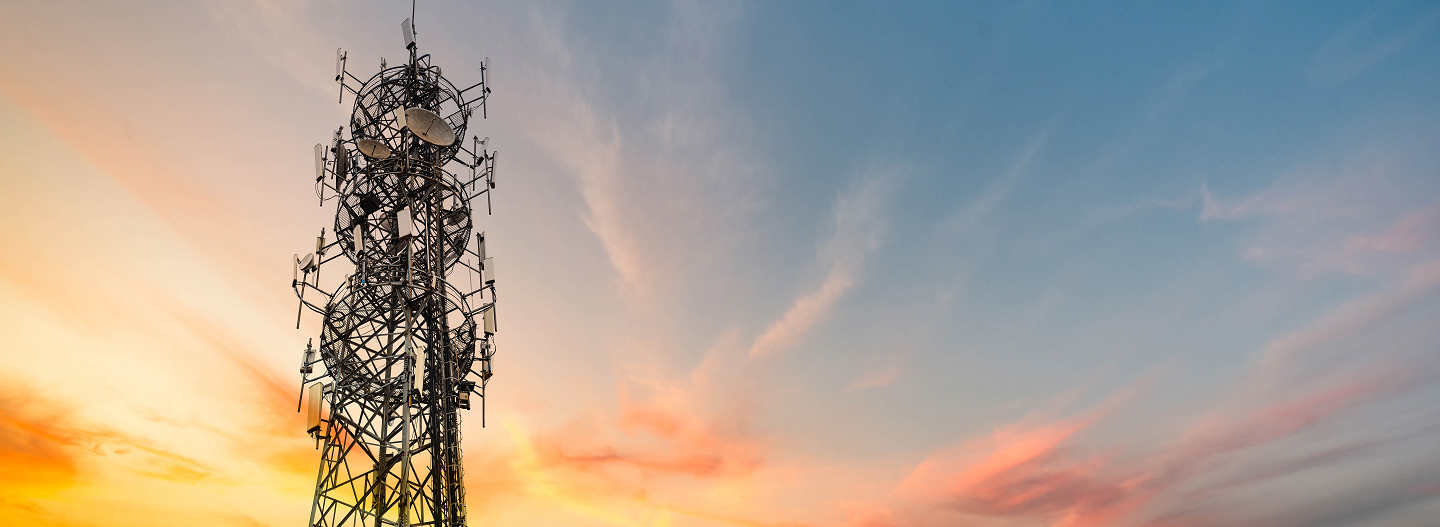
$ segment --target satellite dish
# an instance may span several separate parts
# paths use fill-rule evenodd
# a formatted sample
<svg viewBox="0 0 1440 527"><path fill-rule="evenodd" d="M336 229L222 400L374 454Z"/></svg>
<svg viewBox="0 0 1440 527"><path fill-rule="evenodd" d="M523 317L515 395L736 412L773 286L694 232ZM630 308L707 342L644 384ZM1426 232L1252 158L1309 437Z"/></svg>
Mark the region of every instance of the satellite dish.
<svg viewBox="0 0 1440 527"><path fill-rule="evenodd" d="M309 253L299 260L299 267L304 271L308 273L314 270L315 262L315 256L313 253Z"/></svg>
<svg viewBox="0 0 1440 527"><path fill-rule="evenodd" d="M391 156L391 150L387 145L380 141L372 139L361 139L357 141L357 149L364 155L370 158L377 159L385 159Z"/></svg>
<svg viewBox="0 0 1440 527"><path fill-rule="evenodd" d="M455 143L456 137L453 129L440 117L432 111L421 108L410 108L405 111L405 119L410 130L421 139L434 145L444 147Z"/></svg>

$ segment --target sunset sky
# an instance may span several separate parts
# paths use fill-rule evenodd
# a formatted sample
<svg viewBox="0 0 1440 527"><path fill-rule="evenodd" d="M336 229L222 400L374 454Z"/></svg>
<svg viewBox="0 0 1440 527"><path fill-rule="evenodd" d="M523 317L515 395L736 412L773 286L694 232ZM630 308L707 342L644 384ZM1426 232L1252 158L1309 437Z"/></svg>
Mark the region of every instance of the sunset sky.
<svg viewBox="0 0 1440 527"><path fill-rule="evenodd" d="M493 216L476 216L497 262L500 330L484 429L475 410L463 415L470 525L529 526L997 527L1434 526L1440 517L1440 2L1010 2L940 3L420 1L415 12L419 44L457 85L476 83L485 57L493 63L488 118L469 127L500 151ZM290 263L334 217L313 195L312 148L350 118L332 76L336 47L361 78L406 57L399 26L411 2L310 0L80 2L7 0L0 9L0 375L0 525L301 527L307 519L320 456L296 412L301 352L320 327L313 313L296 330Z"/></svg>

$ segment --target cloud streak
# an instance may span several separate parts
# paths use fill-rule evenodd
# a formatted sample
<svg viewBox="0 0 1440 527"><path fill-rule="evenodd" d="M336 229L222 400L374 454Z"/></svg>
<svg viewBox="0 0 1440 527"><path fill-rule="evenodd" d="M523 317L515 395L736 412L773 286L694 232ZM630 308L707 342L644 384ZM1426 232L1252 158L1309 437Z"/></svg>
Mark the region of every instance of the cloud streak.
<svg viewBox="0 0 1440 527"><path fill-rule="evenodd" d="M822 266L829 267L824 279L818 288L795 299L785 313L756 338L749 351L750 358L768 357L794 346L801 337L826 317L836 304L857 282L870 255L881 246L886 228L884 208L900 179L896 172L874 173L872 168L872 173L853 190L839 197L834 204L832 224L834 231L821 253Z"/></svg>
<svg viewBox="0 0 1440 527"><path fill-rule="evenodd" d="M1103 416L1128 404L1133 397L1112 399L1110 409L1093 408L1075 416L1048 420L1038 414L998 428L990 435L930 455L898 486L895 495L911 502L957 514L988 517L1031 518L1053 526L1209 524L1219 520L1190 509L1189 505L1205 499L1236 500L1246 491L1302 471L1329 467L1365 454L1374 442L1351 443L1315 449L1302 447L1299 452L1283 455L1280 461L1262 462L1266 446L1286 444L1295 451L1295 439L1318 427L1332 426L1370 406L1391 400L1435 381L1431 378L1393 370L1363 374L1291 399L1274 402L1233 418L1205 421L1150 454L1090 451L1078 441L1082 433L1095 427Z"/></svg>

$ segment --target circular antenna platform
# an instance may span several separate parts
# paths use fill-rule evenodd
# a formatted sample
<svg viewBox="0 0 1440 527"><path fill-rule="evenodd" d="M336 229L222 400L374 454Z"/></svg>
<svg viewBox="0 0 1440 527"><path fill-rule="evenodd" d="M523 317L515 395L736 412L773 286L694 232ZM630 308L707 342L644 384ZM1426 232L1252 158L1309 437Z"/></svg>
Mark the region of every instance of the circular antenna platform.
<svg viewBox="0 0 1440 527"><path fill-rule="evenodd" d="M466 136L467 120L466 103L458 89L438 74L434 67L394 67L381 71L355 93L355 104L351 113L350 132L355 141L370 139L381 143L392 152L390 158L379 158L366 153L368 160L387 159L392 160L402 156L401 149L405 144L403 156L443 164L452 160L461 150L461 141Z"/></svg>
<svg viewBox="0 0 1440 527"><path fill-rule="evenodd" d="M392 152L390 148L382 142L374 139L361 139L357 141L357 148L361 153L370 158L377 159L385 159L390 157Z"/></svg>
<svg viewBox="0 0 1440 527"><path fill-rule="evenodd" d="M410 108L405 110L406 126L419 138L433 145L444 147L455 143L456 135L453 129L447 122L434 112L423 108Z"/></svg>

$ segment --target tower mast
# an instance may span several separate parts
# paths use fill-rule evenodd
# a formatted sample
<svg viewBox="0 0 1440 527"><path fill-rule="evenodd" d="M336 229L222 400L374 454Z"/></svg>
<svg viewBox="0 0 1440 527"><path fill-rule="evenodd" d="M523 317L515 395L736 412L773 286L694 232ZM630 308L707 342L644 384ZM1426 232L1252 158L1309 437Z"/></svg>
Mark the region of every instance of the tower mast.
<svg viewBox="0 0 1440 527"><path fill-rule="evenodd" d="M410 18L400 24L408 56L406 63L388 67L382 58L380 71L365 81L347 72L347 54L337 49L336 74L343 102L346 92L354 96L350 124L335 131L331 144L315 146L316 190L322 205L335 202L334 241L327 242L323 228L314 253L296 259L292 285L303 306L323 316L318 349L308 344L302 362L302 398L309 399L309 432L322 455L308 527L465 526L464 491L459 410L469 409L472 395L483 401L491 369L496 334L494 264L486 255L484 233L474 233L472 205L483 194L488 215L496 155L482 139L465 137L470 117L479 109L483 117L488 94L488 59L479 67L479 82L462 91L449 82L428 54L420 54ZM342 266L343 278L322 284L320 270ZM471 280L449 280L457 274L471 274Z"/></svg>

